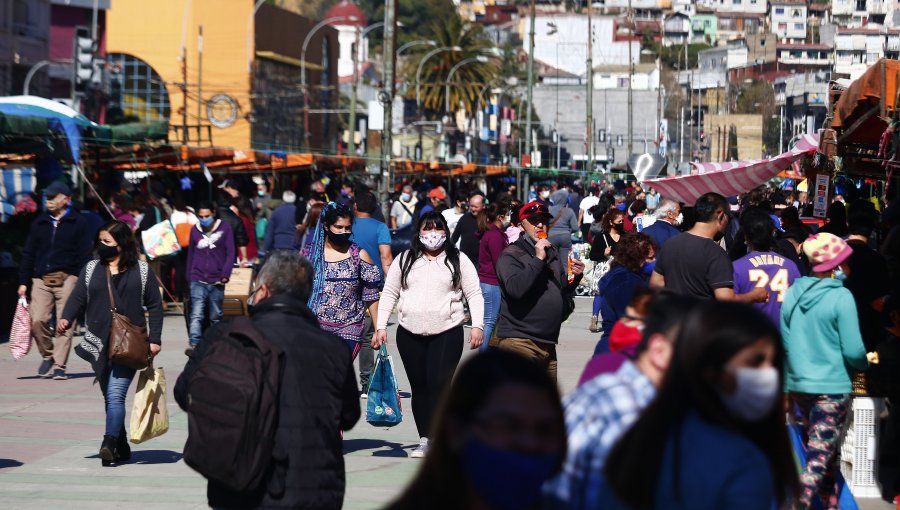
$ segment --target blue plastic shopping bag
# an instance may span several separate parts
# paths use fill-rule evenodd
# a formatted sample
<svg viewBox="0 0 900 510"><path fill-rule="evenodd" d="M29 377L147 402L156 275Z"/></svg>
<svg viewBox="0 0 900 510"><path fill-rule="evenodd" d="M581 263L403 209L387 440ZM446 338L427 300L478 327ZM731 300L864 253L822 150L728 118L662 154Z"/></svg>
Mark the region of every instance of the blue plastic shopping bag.
<svg viewBox="0 0 900 510"><path fill-rule="evenodd" d="M383 344L379 351L375 367L369 381L366 416L367 422L375 426L384 427L392 427L402 422L402 407L397 384L393 369L391 357L388 353L386 345Z"/></svg>
<svg viewBox="0 0 900 510"><path fill-rule="evenodd" d="M788 423L788 429L790 438L793 448L796 461L801 472L805 469L807 461L806 448L802 436L800 425L793 423ZM860 510L853 495L838 467L837 472L837 480L839 491L839 505L842 510ZM822 509L822 504L818 497L814 497L812 504L812 509Z"/></svg>

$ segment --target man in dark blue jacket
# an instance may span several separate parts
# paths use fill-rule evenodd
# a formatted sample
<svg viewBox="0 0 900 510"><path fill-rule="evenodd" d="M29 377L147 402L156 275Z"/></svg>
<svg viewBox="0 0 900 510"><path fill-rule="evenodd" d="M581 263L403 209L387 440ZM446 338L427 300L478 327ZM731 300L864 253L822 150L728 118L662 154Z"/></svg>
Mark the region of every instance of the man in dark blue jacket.
<svg viewBox="0 0 900 510"><path fill-rule="evenodd" d="M73 327L62 335L56 335L49 325L53 309L61 313L77 282L79 272L90 257L94 240L86 219L72 207L71 190L64 182L53 182L45 190L47 212L39 215L32 224L24 247L20 269L18 295L26 296L28 284L32 284L31 305L32 335L43 358L37 374L43 377L52 377L58 380L66 379L65 370L71 346Z"/></svg>
<svg viewBox="0 0 900 510"><path fill-rule="evenodd" d="M283 204L273 211L267 226L263 251L267 254L274 250L293 250L296 242L297 235L296 228L296 194L289 190L284 192L282 196Z"/></svg>
<svg viewBox="0 0 900 510"><path fill-rule="evenodd" d="M647 234L654 241L658 248L657 252L661 251L667 241L681 233L677 226L681 225L682 221L681 208L679 203L669 199L662 199L654 213L657 219L653 224L644 229L642 233Z"/></svg>

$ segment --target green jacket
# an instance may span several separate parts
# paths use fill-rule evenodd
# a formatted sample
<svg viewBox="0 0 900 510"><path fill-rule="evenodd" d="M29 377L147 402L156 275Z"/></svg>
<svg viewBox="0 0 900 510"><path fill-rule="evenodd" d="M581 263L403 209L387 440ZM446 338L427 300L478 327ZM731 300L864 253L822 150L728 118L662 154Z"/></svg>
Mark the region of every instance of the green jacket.
<svg viewBox="0 0 900 510"><path fill-rule="evenodd" d="M868 366L865 348L862 341L855 303L851 293L838 280L804 277L795 281L788 291L781 309L781 330L786 353L784 385L785 391L820 395L825 394L849 394L851 390L851 372L864 371Z"/></svg>

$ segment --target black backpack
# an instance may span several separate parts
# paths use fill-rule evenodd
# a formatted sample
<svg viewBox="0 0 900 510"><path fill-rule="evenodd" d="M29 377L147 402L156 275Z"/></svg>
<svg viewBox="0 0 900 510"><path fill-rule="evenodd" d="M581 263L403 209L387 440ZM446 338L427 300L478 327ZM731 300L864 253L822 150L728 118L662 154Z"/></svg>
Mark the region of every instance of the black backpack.
<svg viewBox="0 0 900 510"><path fill-rule="evenodd" d="M187 400L188 428L189 433L183 454L184 462L207 478L237 491L253 490L259 486L271 463L278 419L280 385L283 360L282 350L267 340L247 317L239 317L221 328L216 336L207 334L205 352L189 381Z"/></svg>

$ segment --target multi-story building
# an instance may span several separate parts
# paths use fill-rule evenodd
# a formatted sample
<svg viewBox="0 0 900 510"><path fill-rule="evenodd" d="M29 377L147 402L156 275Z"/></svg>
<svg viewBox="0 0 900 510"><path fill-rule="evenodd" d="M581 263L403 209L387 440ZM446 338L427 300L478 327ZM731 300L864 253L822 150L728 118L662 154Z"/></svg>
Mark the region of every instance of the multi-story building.
<svg viewBox="0 0 900 510"><path fill-rule="evenodd" d="M50 0L0 0L0 95L18 95L22 93L26 75L32 66L49 57ZM48 84L41 77L34 81L34 85L30 92L47 94Z"/></svg>
<svg viewBox="0 0 900 510"><path fill-rule="evenodd" d="M683 12L674 12L665 18L663 25L664 29L663 40L663 46L681 45L690 40L691 36L691 20L689 15Z"/></svg>
<svg viewBox="0 0 900 510"><path fill-rule="evenodd" d="M717 43L718 35L718 18L715 14L709 13L698 13L691 17L691 32L690 43L704 43L714 45Z"/></svg>
<svg viewBox="0 0 900 510"><path fill-rule="evenodd" d="M832 75L827 70L813 73L794 74L775 79L774 85L776 105L782 118L783 126L786 140L800 134L813 134L823 126L827 112L826 101L829 81Z"/></svg>
<svg viewBox="0 0 900 510"><path fill-rule="evenodd" d="M566 73L583 77L587 72L587 38L590 31L593 35L593 48L592 55L593 65L628 65L630 56L633 63L638 64L641 50L639 37L621 36L617 34L619 27L617 18L608 16L595 16L589 29L586 15L570 14L538 14L536 18L535 43L535 53L534 58ZM523 48L526 54L529 50L528 38L523 36Z"/></svg>
<svg viewBox="0 0 900 510"><path fill-rule="evenodd" d="M839 28L835 34L834 49L834 73L849 75L850 79L854 80L863 74L867 68L885 56L886 40L886 31L882 28Z"/></svg>
<svg viewBox="0 0 900 510"><path fill-rule="evenodd" d="M799 43L786 43L777 45L777 55L778 63L783 66L803 66L807 69L819 67L825 70L830 70L834 63L834 52L832 46L821 44Z"/></svg>
<svg viewBox="0 0 900 510"><path fill-rule="evenodd" d="M894 0L832 0L832 15L838 24L851 27L860 27L868 23L879 24L884 24L896 7Z"/></svg>
<svg viewBox="0 0 900 510"><path fill-rule="evenodd" d="M628 88L629 77L632 85L632 90L657 90L660 85L660 69L655 63L633 65L633 70L629 70L629 65L603 65L594 67L593 85L595 90Z"/></svg>
<svg viewBox="0 0 900 510"><path fill-rule="evenodd" d="M806 39L807 33L808 9L806 0L772 0L770 3L769 27L771 32L775 34L780 38L790 39L796 42L800 42Z"/></svg>
<svg viewBox="0 0 900 510"><path fill-rule="evenodd" d="M721 12L717 14L718 22L718 30L717 32L719 40L729 41L735 39L739 39L751 34L755 34L765 30L766 20L766 13L744 12Z"/></svg>
<svg viewBox="0 0 900 510"><path fill-rule="evenodd" d="M744 13L765 14L767 11L767 0L718 0L712 2L710 6L719 14L728 13Z"/></svg>

